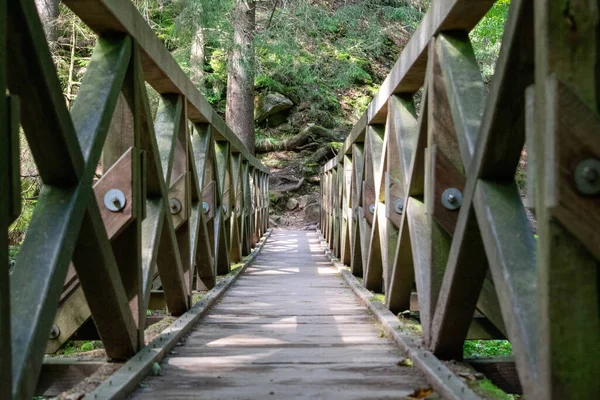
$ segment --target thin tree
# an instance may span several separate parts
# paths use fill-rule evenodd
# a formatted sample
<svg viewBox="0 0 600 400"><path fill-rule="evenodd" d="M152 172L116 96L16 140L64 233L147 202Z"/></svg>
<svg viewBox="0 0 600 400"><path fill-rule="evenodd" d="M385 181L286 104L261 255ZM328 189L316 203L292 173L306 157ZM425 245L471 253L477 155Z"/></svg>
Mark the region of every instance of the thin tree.
<svg viewBox="0 0 600 400"><path fill-rule="evenodd" d="M59 4L60 0L35 0L36 7L45 31L48 42L50 42L51 48L56 42L58 37L57 26L57 21L59 14Z"/></svg>
<svg viewBox="0 0 600 400"><path fill-rule="evenodd" d="M255 153L254 119L254 85L255 65L254 40L256 21L256 10L254 0L236 0L232 12L233 34L233 44L229 55L226 112L226 123L242 141L251 154Z"/></svg>

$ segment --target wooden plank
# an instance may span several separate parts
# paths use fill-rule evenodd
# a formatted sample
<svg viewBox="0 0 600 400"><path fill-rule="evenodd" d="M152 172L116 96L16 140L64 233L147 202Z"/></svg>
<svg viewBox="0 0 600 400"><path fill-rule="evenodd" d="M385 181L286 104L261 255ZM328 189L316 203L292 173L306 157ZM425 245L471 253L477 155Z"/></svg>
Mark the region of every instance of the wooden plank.
<svg viewBox="0 0 600 400"><path fill-rule="evenodd" d="M536 203L536 214L538 218L537 267L540 288L537 298L540 324L543 328L538 336L539 371L537 396L549 399L570 399L594 396L600 391L600 382L591 375L599 369L600 346L591 339L600 335L600 324L596 315L593 320L587 320L587 313L597 311L599 287L597 250L593 253L583 249L590 244L580 240L581 230L589 229L592 220L581 221L577 230L564 224L560 208L565 206L556 204L557 193L569 193L567 187L577 178L576 165L570 165L568 171L561 172L554 163L558 160L562 163L575 143L565 140L564 136L569 134L564 121L569 121L567 114L572 108L560 110L558 114L553 115L558 103L563 104L560 86L565 85L593 115L600 113L598 94L597 55L600 44L598 40L598 5L581 1L572 1L566 8L552 2L536 5L535 18L536 57L535 62L535 95ZM586 137L597 143L598 132L592 123L586 126ZM575 331L565 331L566 325L575 323L583 329ZM592 155L585 150L577 154L580 161ZM529 395L527 383L523 381L525 391ZM570 175L568 183L564 180L566 173ZM570 311L563 319L564 310ZM562 150L558 146L568 146Z"/></svg>
<svg viewBox="0 0 600 400"><path fill-rule="evenodd" d="M158 257L159 245L165 219L165 207L162 199L149 199L147 202L147 215L145 219L142 223L141 248L142 258L142 292L144 309L147 309L150 299L151 286L154 274L157 268L156 265Z"/></svg>
<svg viewBox="0 0 600 400"><path fill-rule="evenodd" d="M392 269L389 289L386 293L386 305L395 313L410 309L410 298L415 279L412 252L410 241L410 235L406 210L408 206L408 197L410 193L410 183L416 172L411 165L418 158L417 153L424 150L417 148L419 137L419 128L415 113L414 102L411 96L392 96L389 101L388 124L390 131L390 141L388 150L397 152L399 159L392 161L395 166L388 164L388 169L396 168L396 171L392 174L394 182L394 198L402 202L402 214L397 214L392 205L388 205L388 213L397 215L399 221L397 233L399 239L391 241L390 245L393 256L391 265ZM392 195L388 201L392 201Z"/></svg>
<svg viewBox="0 0 600 400"><path fill-rule="evenodd" d="M80 285L70 296L63 301L57 311L52 324L59 328L59 336L54 339L46 337L46 342L45 353L54 353L60 349L76 332L81 327L91 318L91 312L87 303L82 287Z"/></svg>
<svg viewBox="0 0 600 400"><path fill-rule="evenodd" d="M432 324L431 349L437 357L461 359L463 352L463 344L472 321L476 303L487 271L487 261L478 227L472 207L471 190L463 191L464 179L458 183L465 196L460 212L454 212L451 220L447 220L447 228L453 229L454 236ZM457 32L452 34L441 34L437 41L437 51L444 80L449 105L463 163L468 166L473 156L484 107L483 95L484 91L481 73L467 34L462 32ZM438 199L442 193L437 193Z"/></svg>
<svg viewBox="0 0 600 400"><path fill-rule="evenodd" d="M112 359L125 359L133 355L139 348L137 329L133 314L129 306L129 302L109 240L104 229L98 205L92 199L85 214L78 240L73 256L73 261L90 310L108 356Z"/></svg>
<svg viewBox="0 0 600 400"><path fill-rule="evenodd" d="M160 161L162 166L163 176L167 186L170 187L171 182L175 151L180 125L180 121L182 110L182 100L181 96L173 95L166 95L161 97L156 115L154 126L156 134L158 148L160 155Z"/></svg>
<svg viewBox="0 0 600 400"><path fill-rule="evenodd" d="M363 181L363 197L362 201L363 213L366 224L362 225L361 235L364 243L362 250L365 268L364 275L364 283L366 288L378 292L382 292L383 288L383 262L380 238L380 221L376 218L379 200L379 194L376 189L380 187L381 181L383 164L382 160L384 147L383 140L385 130L380 126L368 126L366 134L365 159L365 169Z"/></svg>
<svg viewBox="0 0 600 400"><path fill-rule="evenodd" d="M86 378L90 376L104 366L109 364L104 361L85 361L73 359L47 359L42 365L39 379L35 391L36 396L57 396L64 392L69 390Z"/></svg>
<svg viewBox="0 0 600 400"><path fill-rule="evenodd" d="M134 188L132 187L133 179L133 148L130 148L103 175L101 179L94 184L94 199L97 203L97 208L100 204L99 210L109 239L116 237L134 220L133 208L134 200L133 196ZM125 202L123 205L123 209L117 212L112 211L105 206L105 197L108 191L115 189L119 190L124 194Z"/></svg>
<svg viewBox="0 0 600 400"><path fill-rule="evenodd" d="M184 172L176 178L170 186L169 191L169 213L171 216L175 230L176 230L185 222L189 219L190 211L190 202L187 197L189 193L188 187L189 175Z"/></svg>
<svg viewBox="0 0 600 400"><path fill-rule="evenodd" d="M180 253L176 235L170 213L165 213L165 222L161 231L157 262L158 269L167 300L168 307L171 314L176 315L182 315L189 307L189 296L186 287L186 278L183 271L182 258Z"/></svg>
<svg viewBox="0 0 600 400"><path fill-rule="evenodd" d="M443 77L448 103L452 117L452 121L457 138L463 165L468 166L475 152L476 141L479 134L479 130L483 116L485 100L485 89L479 66L467 32L456 32L440 34L436 43L436 51L439 58L440 69ZM503 71L499 69L500 76ZM499 150L498 154L502 154Z"/></svg>
<svg viewBox="0 0 600 400"><path fill-rule="evenodd" d="M409 220L406 212L408 205L406 205L403 214L399 234L399 239L396 247L392 274L390 282L390 288L386 295L386 305L392 312L397 313L410 309L411 292L415 281L415 268L413 262L413 258L409 225Z"/></svg>
<svg viewBox="0 0 600 400"><path fill-rule="evenodd" d="M352 202L352 182L353 176L352 157L345 155L343 164L342 205L342 219L340 253L340 260L346 265L351 265L351 235L353 223L352 210L351 206Z"/></svg>
<svg viewBox="0 0 600 400"><path fill-rule="evenodd" d="M215 154L217 193L217 206L215 209L214 235L215 245L215 262L217 270L217 275L223 275L228 273L230 269L228 229L225 221L228 217L230 212L230 197L229 187L230 183L229 166L230 146L228 142L217 141L215 144Z"/></svg>

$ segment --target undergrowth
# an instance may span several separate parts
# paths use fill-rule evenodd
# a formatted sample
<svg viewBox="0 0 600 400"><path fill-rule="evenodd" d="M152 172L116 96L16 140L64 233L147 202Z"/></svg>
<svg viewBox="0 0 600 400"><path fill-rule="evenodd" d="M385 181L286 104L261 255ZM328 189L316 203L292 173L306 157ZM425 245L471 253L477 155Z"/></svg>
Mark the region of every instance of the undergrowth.
<svg viewBox="0 0 600 400"><path fill-rule="evenodd" d="M505 340L466 340L463 349L463 354L465 358L472 357L482 357L505 356L512 355L512 347L509 341Z"/></svg>

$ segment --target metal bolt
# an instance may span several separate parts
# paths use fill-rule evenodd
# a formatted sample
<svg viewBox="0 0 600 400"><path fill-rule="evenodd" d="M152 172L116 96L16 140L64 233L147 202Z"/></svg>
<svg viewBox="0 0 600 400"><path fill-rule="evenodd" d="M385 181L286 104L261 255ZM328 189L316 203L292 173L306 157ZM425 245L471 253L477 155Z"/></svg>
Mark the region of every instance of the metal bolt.
<svg viewBox="0 0 600 400"><path fill-rule="evenodd" d="M202 202L202 209L204 214L208 214L210 210L210 205L206 202Z"/></svg>
<svg viewBox="0 0 600 400"><path fill-rule="evenodd" d="M370 204L369 207L369 212L372 214L374 214L375 208L375 204Z"/></svg>
<svg viewBox="0 0 600 400"><path fill-rule="evenodd" d="M177 199L172 199L169 201L170 211L172 215L178 214L182 210L182 206L181 202Z"/></svg>
<svg viewBox="0 0 600 400"><path fill-rule="evenodd" d="M117 189L112 189L107 191L104 197L104 204L107 209L113 212L117 212L121 211L125 208L126 202L126 198L124 194L121 190Z"/></svg>
<svg viewBox="0 0 600 400"><path fill-rule="evenodd" d="M60 329L57 324L53 324L50 332L49 337L52 340L57 339L60 335Z"/></svg>
<svg viewBox="0 0 600 400"><path fill-rule="evenodd" d="M583 178L589 183L594 183L598 180L599 176L598 171L588 166L586 166L583 170Z"/></svg>
<svg viewBox="0 0 600 400"><path fill-rule="evenodd" d="M398 214L402 214L404 209L404 200L402 199L396 199L393 203L393 207L395 212Z"/></svg>
<svg viewBox="0 0 600 400"><path fill-rule="evenodd" d="M445 208L449 210L455 210L459 208L462 204L463 197L461 191L455 188L447 188L443 193L441 197L442 203Z"/></svg>
<svg viewBox="0 0 600 400"><path fill-rule="evenodd" d="M222 206L223 214L226 214L228 212L228 208L226 204L223 204Z"/></svg>
<svg viewBox="0 0 600 400"><path fill-rule="evenodd" d="M575 173L575 183L579 192L584 195L596 195L600 193L600 160L590 158L582 161L576 166Z"/></svg>

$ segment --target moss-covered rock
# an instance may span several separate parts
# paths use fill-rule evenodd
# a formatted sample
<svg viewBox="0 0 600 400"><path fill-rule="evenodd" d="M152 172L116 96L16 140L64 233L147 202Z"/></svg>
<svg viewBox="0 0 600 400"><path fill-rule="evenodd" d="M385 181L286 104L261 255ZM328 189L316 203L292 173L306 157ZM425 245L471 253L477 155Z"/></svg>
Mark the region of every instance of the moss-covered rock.
<svg viewBox="0 0 600 400"><path fill-rule="evenodd" d="M271 93L267 94L262 94L259 96L257 104L255 108L255 121L258 123L262 122L268 118L289 109L293 106L293 102L282 94L278 93ZM279 119L283 122L283 120Z"/></svg>

